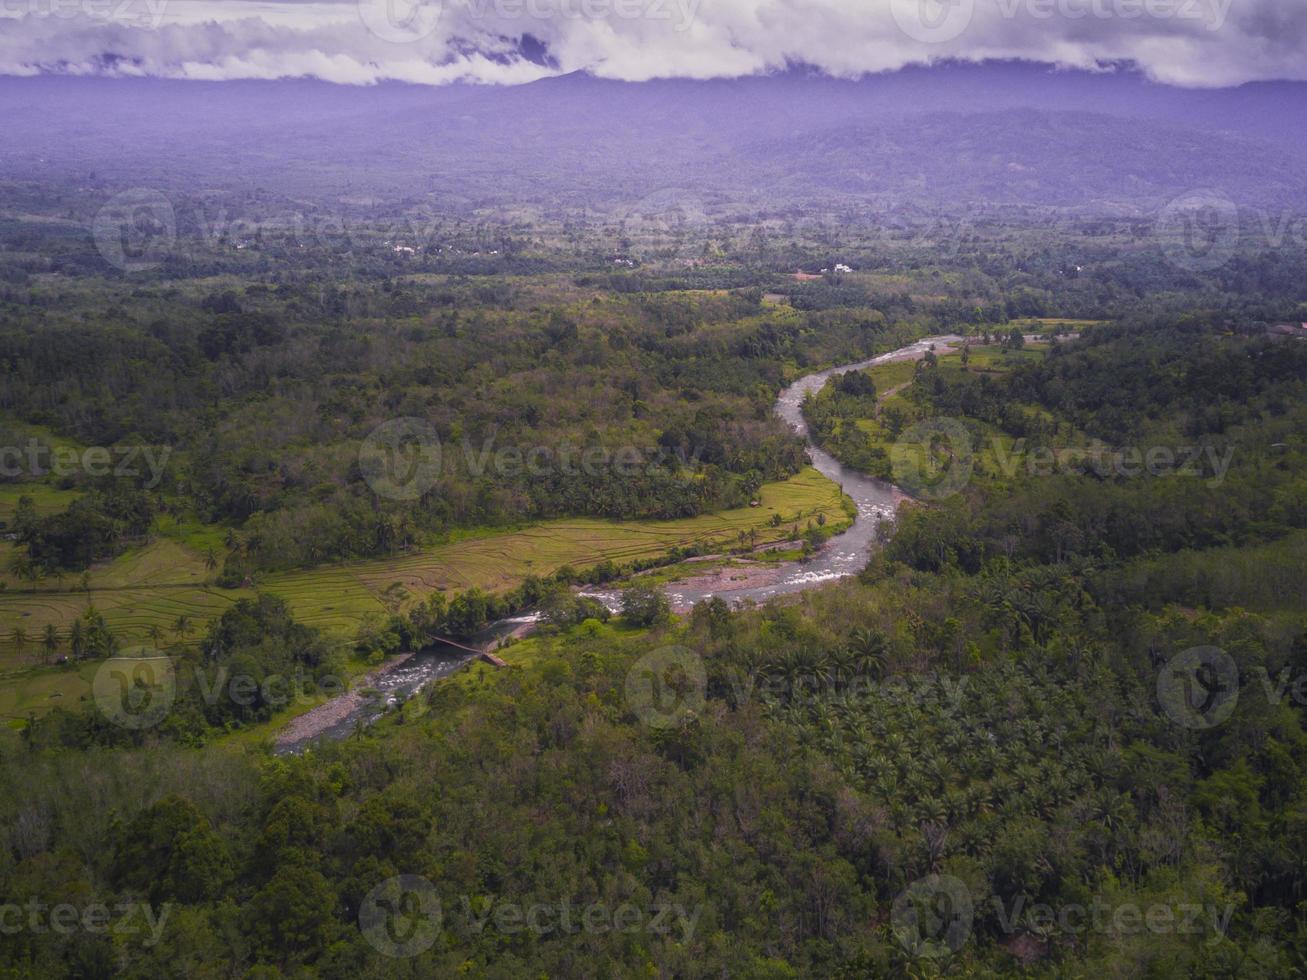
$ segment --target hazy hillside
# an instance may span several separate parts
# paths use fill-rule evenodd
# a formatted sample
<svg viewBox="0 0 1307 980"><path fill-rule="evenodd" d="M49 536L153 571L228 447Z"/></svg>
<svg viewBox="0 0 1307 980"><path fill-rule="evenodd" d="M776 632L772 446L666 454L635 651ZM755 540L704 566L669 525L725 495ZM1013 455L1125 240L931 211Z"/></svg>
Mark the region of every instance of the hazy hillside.
<svg viewBox="0 0 1307 980"><path fill-rule="evenodd" d="M1302 200L1306 183L1299 158L1279 147L1170 125L1149 125L1147 142L1140 138L1139 124L1102 114L1015 109L984 113L946 112L829 129L745 146L731 155L736 175L783 195L835 194L884 199L889 202L1035 204L1075 208L1161 204L1188 190L1218 188L1243 203L1263 205Z"/></svg>
<svg viewBox="0 0 1307 980"><path fill-rule="evenodd" d="M1179 90L1149 83L1134 73L1088 74L1000 63L988 66L948 66L844 82L804 72L736 80L623 83L576 74L511 88L385 86L357 89L307 81L211 83L50 77L0 80L0 175L25 180L68 179L88 188L143 185L168 189L265 189L276 194L329 200L346 194L396 201L419 198L451 210L519 202L593 207L631 202L663 188L689 186L704 194L780 204L831 196L934 206L1011 203L1098 208L1154 208L1180 193L1214 188L1247 205L1307 205L1307 123L1307 86L1285 83L1216 91Z"/></svg>

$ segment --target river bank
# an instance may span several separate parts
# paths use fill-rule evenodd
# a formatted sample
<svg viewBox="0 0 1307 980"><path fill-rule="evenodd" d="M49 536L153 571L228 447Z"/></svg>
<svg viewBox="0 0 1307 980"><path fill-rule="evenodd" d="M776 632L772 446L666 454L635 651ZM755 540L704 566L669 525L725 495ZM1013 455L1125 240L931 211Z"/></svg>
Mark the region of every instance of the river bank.
<svg viewBox="0 0 1307 980"><path fill-rule="evenodd" d="M398 654L395 658L353 682L349 691L326 702L295 718L279 732L274 741L275 748L280 749L295 743L313 739L329 728L340 723L353 713L361 709L369 698L363 692L369 689L375 689L389 675L400 669L416 655L415 650Z"/></svg>

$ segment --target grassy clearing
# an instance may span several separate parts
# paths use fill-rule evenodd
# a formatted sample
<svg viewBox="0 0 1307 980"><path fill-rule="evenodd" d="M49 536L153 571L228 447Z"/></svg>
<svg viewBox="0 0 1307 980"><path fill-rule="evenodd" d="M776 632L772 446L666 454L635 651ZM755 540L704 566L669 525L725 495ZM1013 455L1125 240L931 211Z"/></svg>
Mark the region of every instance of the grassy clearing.
<svg viewBox="0 0 1307 980"><path fill-rule="evenodd" d="M57 705L72 707L89 695L90 685L99 664L87 663L74 668L55 668L39 670L7 671L0 673L0 721L11 725L33 714L39 715Z"/></svg>
<svg viewBox="0 0 1307 980"><path fill-rule="evenodd" d="M0 521L11 522L17 507L19 499L23 496L30 496L38 516L44 516L64 511L81 493L77 491L60 489L44 483L36 482L0 483Z"/></svg>
<svg viewBox="0 0 1307 980"><path fill-rule="evenodd" d="M1092 328L1108 321L1085 319L1051 318L1029 318L1011 321L1014 325L1031 332L1051 331L1059 326L1076 331Z"/></svg>
<svg viewBox="0 0 1307 980"><path fill-rule="evenodd" d="M971 347L969 355L969 362L966 370L973 374L984 373L995 375L1005 374L1018 364L1034 362L1043 359L1048 349L1048 344L1033 342L1018 350L1005 350L995 345ZM948 355L940 360L943 367L961 369L960 353Z"/></svg>
<svg viewBox="0 0 1307 980"><path fill-rule="evenodd" d="M875 384L878 394L882 395L891 389L911 381L917 368L917 362L913 360L902 360L876 365L869 369L869 373Z"/></svg>
<svg viewBox="0 0 1307 980"><path fill-rule="evenodd" d="M211 548L216 555L221 556L226 552L225 542L228 530L220 526L202 524L196 521L180 521L172 514L164 514L157 519L156 525L160 534L171 539L203 556Z"/></svg>

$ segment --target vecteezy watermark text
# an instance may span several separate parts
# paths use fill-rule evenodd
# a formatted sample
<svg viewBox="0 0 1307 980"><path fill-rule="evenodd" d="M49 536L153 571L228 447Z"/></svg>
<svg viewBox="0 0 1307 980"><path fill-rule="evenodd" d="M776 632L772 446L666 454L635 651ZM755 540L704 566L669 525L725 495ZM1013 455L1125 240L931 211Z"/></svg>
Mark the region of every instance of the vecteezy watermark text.
<svg viewBox="0 0 1307 980"><path fill-rule="evenodd" d="M742 705L755 699L793 704L817 705L836 695L848 703L876 700L923 706L936 705L947 714L960 711L969 683L967 675L953 677L945 674L927 673L899 675L882 678L871 676L834 677L830 672L820 671L811 675L790 677L776 670L753 670L748 672L727 672L725 683L734 704Z"/></svg>
<svg viewBox="0 0 1307 980"><path fill-rule="evenodd" d="M1087 932L1117 935L1137 935L1145 933L1160 935L1225 935L1234 910L1233 902L1218 906L1208 903L1166 903L1110 902L1098 895L1090 903L1068 903L1057 905L1045 903L1027 903L1025 896L1018 896L1008 908L996 897L990 900L1001 929L1010 935L1019 929L1042 935L1079 935Z"/></svg>
<svg viewBox="0 0 1307 980"><path fill-rule="evenodd" d="M1009 937L1020 932L1041 936L1077 936L1089 933L1118 936L1145 934L1226 936L1234 910L1234 903L1113 901L1098 895L1087 903L1031 903L1022 895L1008 903L998 895L977 907L965 882L953 876L933 874L914 880L895 897L891 909L891 930L906 952L920 958L944 958L960 951L968 941L978 912L991 912L998 929Z"/></svg>
<svg viewBox="0 0 1307 980"><path fill-rule="evenodd" d="M94 477L140 478L148 472L149 480L141 484L146 490L158 486L172 451L171 447L137 446L91 447L79 450L69 447L51 447L33 437L23 446L0 446L0 477L10 478L29 477L34 478L49 474L64 477L82 473Z"/></svg>
<svg viewBox="0 0 1307 980"><path fill-rule="evenodd" d="M223 703L238 709L268 707L277 710L290 706L304 707L312 706L366 685L364 681L327 673L316 675L299 668L289 675L273 673L258 677L221 666L207 670L197 666L179 668L173 658L151 648L144 647L108 658L100 664L92 681L92 694L98 708L111 722L125 728L140 730L155 727L166 719L182 688L192 690L207 707Z"/></svg>
<svg viewBox="0 0 1307 980"><path fill-rule="evenodd" d="M418 500L437 484L449 459L461 460L461 469L474 479L489 473L506 480L526 476L538 479L554 476L574 477L582 475L593 478L609 475L625 479L668 474L694 467L702 451L680 452L660 445L608 447L596 445L581 446L566 440L555 445L537 444L528 446L499 444L494 433L482 439L478 445L466 436L452 451L445 448L432 424L414 416L385 421L366 436L359 450L359 468L365 480L377 496L393 500Z"/></svg>
<svg viewBox="0 0 1307 980"><path fill-rule="evenodd" d="M1210 474L1208 482L1213 488L1223 482L1234 453L1232 444L1221 448L1211 444L1182 446L1165 445L1110 447L1100 441L1086 448L1057 449L1045 446L1029 447L1023 437L1006 447L1001 439L992 439L990 448L1000 472L1009 479L1024 469L1029 476L1044 477L1055 475L1059 466L1086 465L1101 477L1181 476L1196 477Z"/></svg>
<svg viewBox="0 0 1307 980"><path fill-rule="evenodd" d="M126 24L138 28L157 29L162 22L169 0L0 0L0 18L32 16L69 20L81 18L112 23Z"/></svg>
<svg viewBox="0 0 1307 980"><path fill-rule="evenodd" d="M999 475L1011 479L1023 474L1030 477L1050 477L1059 472L1071 470L1091 471L1104 478L1171 477L1204 478L1211 488L1222 485L1234 455L1234 445L1207 444L1180 446L1159 444L1111 447L1098 440L1088 446L1061 448L1049 445L1032 445L1023 437L1011 442L992 436L986 451ZM921 420L903 431L888 451L895 482L916 497L939 500L962 491L976 471L978 452L968 427L961 419L945 417Z"/></svg>
<svg viewBox="0 0 1307 980"><path fill-rule="evenodd" d="M443 252L447 246L440 241L441 220L412 214L382 221L331 211L285 211L262 215L256 219L230 213L226 208L208 209L203 205L183 206L155 188L139 187L123 190L106 199L91 220L89 231L102 258L111 266L129 274L148 272L170 259L188 256L196 249L247 249L255 246L285 249L324 249L334 252L348 252L358 249L382 249L398 255L412 256L420 252Z"/></svg>
<svg viewBox="0 0 1307 980"><path fill-rule="evenodd" d="M148 933L142 944L151 948L159 941L172 907L170 903L163 903L157 910L147 903L133 902L107 903L93 902L80 906L69 903L49 904L31 897L24 903L0 903L0 934L13 936L22 933L70 935L79 932L120 936L133 936Z"/></svg>
<svg viewBox="0 0 1307 980"><path fill-rule="evenodd" d="M474 931L480 932L488 928L506 934L532 933L536 935L565 934L649 933L663 935L676 935L680 942L689 942L693 937L702 909L699 905L688 910L680 903L655 903L647 908L627 902L614 905L606 902L574 902L566 897L554 902L519 903L492 896L475 899L460 895L460 907Z"/></svg>
<svg viewBox="0 0 1307 980"><path fill-rule="evenodd" d="M923 44L941 44L956 40L966 33L978 16L991 23L996 19L1012 21L1023 19L1045 24L1055 20L1078 22L1089 20L1135 22L1145 20L1188 23L1213 32L1224 26L1234 0L889 0L890 14L903 34Z"/></svg>
<svg viewBox="0 0 1307 980"><path fill-rule="evenodd" d="M395 958L415 957L433 946L444 926L452 926L461 931L479 933L489 930L508 935L531 934L536 936L571 935L645 934L671 937L681 943L691 942L703 910L701 904L688 908L681 903L657 902L645 906L633 902L579 901L565 895L557 900L523 902L496 895L459 895L451 913L447 914L434 884L422 875L405 874L388 878L370 891L360 904L358 920L363 937L381 954Z"/></svg>

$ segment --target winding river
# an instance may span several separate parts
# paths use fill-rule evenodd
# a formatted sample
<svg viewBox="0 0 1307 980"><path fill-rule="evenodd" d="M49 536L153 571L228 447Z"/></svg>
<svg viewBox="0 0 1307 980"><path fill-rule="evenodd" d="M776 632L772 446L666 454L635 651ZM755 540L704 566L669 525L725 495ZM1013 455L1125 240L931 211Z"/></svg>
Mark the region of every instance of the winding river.
<svg viewBox="0 0 1307 980"><path fill-rule="evenodd" d="M764 578L737 589L719 587L698 588L672 583L665 588L675 608L683 610L715 594L734 604L747 600L762 602L774 597L807 590L833 580L858 573L867 563L879 521L892 520L897 504L906 496L898 487L848 468L812 442L800 408L807 394L819 392L832 376L889 362L920 359L932 348L943 350L963 339L954 335L930 337L868 360L848 364L804 376L781 392L773 411L807 441L807 450L814 468L841 487L856 505L857 515L851 527L828 540L818 553L807 560L775 565ZM589 591L582 593L602 599L610 608L617 609L618 594L613 592Z"/></svg>
<svg viewBox="0 0 1307 980"><path fill-rule="evenodd" d="M676 609L690 608L695 602L717 595L736 605L746 600L762 602L778 596L800 592L858 572L867 564L879 521L892 519L896 505L906 495L892 484L852 471L812 443L800 408L805 397L820 390L831 376L893 361L920 359L931 348L944 349L962 340L955 334L924 338L902 348L868 359L804 376L781 392L773 410L805 439L813 467L841 487L855 504L857 513L852 526L832 538L810 559L768 566L740 588L672 583L665 588ZM351 733L360 721L367 722L436 679L449 675L474 658L463 649L439 643L410 657L403 664L372 679L369 688L377 694L364 698L348 695L311 711L322 719L321 724L297 725L294 737L282 736L277 743L277 752L296 752L318 738L341 738ZM489 646L532 620L528 615L494 623L468 642L470 646ZM613 609L617 609L618 593L589 589L582 593L599 599Z"/></svg>

